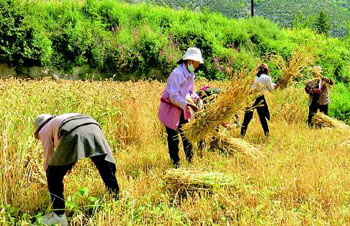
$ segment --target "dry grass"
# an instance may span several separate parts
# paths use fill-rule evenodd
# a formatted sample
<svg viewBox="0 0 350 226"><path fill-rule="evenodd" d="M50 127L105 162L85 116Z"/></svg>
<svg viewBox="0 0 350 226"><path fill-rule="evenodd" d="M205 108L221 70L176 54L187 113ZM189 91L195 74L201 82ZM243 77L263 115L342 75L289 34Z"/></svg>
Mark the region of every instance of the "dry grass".
<svg viewBox="0 0 350 226"><path fill-rule="evenodd" d="M245 107L250 105L250 103L256 96L259 91L258 89L254 90L251 89L255 76L255 70L249 73L246 71L234 75L226 89L217 97L215 101L208 104L204 110L201 110L195 114L195 119L190 121L187 125L183 128L185 136L190 140L194 142L210 137L215 133L217 126L221 124L231 120L237 112L242 111Z"/></svg>
<svg viewBox="0 0 350 226"><path fill-rule="evenodd" d="M276 56L272 57L272 61L275 62L282 72L282 79L277 83L276 88L283 89L287 87L291 84L293 80L299 77L304 77L301 73L301 71L307 67L312 65L314 61L314 57L309 49L303 46L300 46L295 52L289 61L290 62L286 62L281 56Z"/></svg>
<svg viewBox="0 0 350 226"><path fill-rule="evenodd" d="M108 197L103 183L91 161L87 159L78 162L72 173L65 178L65 194L68 199L72 199L79 188L87 188L90 196L99 198L98 205L94 210L88 197L81 197L75 201L76 206L68 206L67 212L71 225L250 225L347 225L350 221L349 208L350 180L350 155L348 142L350 135L349 130L327 129L309 129L306 123L307 115L307 97L303 90L292 88L283 89L266 96L271 111L270 132L269 140L262 137L262 129L256 114L249 127L245 140L253 145L257 145L266 158L249 161L243 155L223 155L217 152L204 151L196 154L191 165L185 163L184 152L180 150L181 170L199 170L203 169L207 172L220 172L226 175L234 175L235 186L215 189L208 193L193 192L184 197L176 196L164 179L164 172L170 168L169 159L164 129L156 117L160 98L164 85L158 82L139 82L135 83L105 82L40 81L0 80L0 94L3 100L0 113L0 225L30 225L35 222L35 216L40 212L46 211L49 201L42 164L43 156L41 147L33 138L33 120L37 114L45 112L57 114L67 112L80 112L91 115L100 122L117 160L117 176L121 186L121 200L115 203ZM239 128L227 132L234 137L239 136ZM211 87L222 87L228 84L211 82Z"/></svg>
<svg viewBox="0 0 350 226"><path fill-rule="evenodd" d="M345 129L349 130L350 128L347 124L336 119L330 117L322 113L318 112L317 112L312 119L312 122L314 126L321 128L332 128Z"/></svg>
<svg viewBox="0 0 350 226"><path fill-rule="evenodd" d="M229 154L242 155L252 159L256 159L263 158L265 157L257 147L244 140L241 138L236 138L232 137L232 135L225 133L219 133L214 137L212 138L209 144L209 148L212 149L217 149L226 154Z"/></svg>
<svg viewBox="0 0 350 226"><path fill-rule="evenodd" d="M170 169L165 172L165 179L168 184L175 187L177 191L178 190L190 191L193 190L211 190L214 188L222 187L222 186L226 187L230 187L235 185L234 177L233 176L218 172L209 172L196 170L184 169Z"/></svg>

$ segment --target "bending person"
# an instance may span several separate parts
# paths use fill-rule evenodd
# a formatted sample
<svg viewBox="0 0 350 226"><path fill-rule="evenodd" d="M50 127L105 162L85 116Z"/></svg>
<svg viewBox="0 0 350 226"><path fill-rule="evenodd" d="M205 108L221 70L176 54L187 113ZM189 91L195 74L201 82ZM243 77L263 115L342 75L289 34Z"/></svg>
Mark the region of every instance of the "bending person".
<svg viewBox="0 0 350 226"><path fill-rule="evenodd" d="M119 186L115 175L116 171L116 162L112 154L110 147L107 142L99 125L94 119L89 116L74 113L62 114L64 115L54 116L47 114L42 114L37 117L35 121L35 138L40 140L44 150L45 162L44 166L46 171L48 186L51 198L53 212L41 218L43 223L49 225L55 224L68 225L67 219L65 213L64 187L63 178L79 159L86 158L90 158L97 168L105 184L110 192L117 198L119 191Z"/></svg>

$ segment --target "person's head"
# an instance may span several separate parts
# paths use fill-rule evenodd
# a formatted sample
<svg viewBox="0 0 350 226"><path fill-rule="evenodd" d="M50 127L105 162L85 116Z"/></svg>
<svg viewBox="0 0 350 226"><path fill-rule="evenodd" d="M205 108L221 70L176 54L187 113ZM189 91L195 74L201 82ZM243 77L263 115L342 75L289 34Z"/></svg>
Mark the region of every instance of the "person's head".
<svg viewBox="0 0 350 226"><path fill-rule="evenodd" d="M312 70L312 73L314 78L318 78L322 77L322 67L320 66L314 66Z"/></svg>
<svg viewBox="0 0 350 226"><path fill-rule="evenodd" d="M269 75L270 71L267 64L263 63L258 67L258 71L257 76L259 77L263 74Z"/></svg>
<svg viewBox="0 0 350 226"><path fill-rule="evenodd" d="M189 47L186 52L182 57L180 61L184 62L189 71L192 72L199 67L199 65L204 63L200 49L199 49L195 47ZM192 67L193 65L193 69Z"/></svg>
<svg viewBox="0 0 350 226"><path fill-rule="evenodd" d="M35 127L35 131L34 135L36 139L39 139L38 134L42 128L43 128L45 124L51 120L54 116L53 116L49 114L40 114L35 120L35 124L34 122Z"/></svg>

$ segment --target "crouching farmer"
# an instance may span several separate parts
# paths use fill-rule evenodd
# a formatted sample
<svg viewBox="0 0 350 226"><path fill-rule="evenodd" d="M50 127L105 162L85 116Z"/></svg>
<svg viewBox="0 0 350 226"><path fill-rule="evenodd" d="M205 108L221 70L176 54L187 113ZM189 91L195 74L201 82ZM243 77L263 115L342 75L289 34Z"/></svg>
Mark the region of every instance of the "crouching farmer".
<svg viewBox="0 0 350 226"><path fill-rule="evenodd" d="M49 225L53 224L68 225L67 219L65 215L65 207L63 178L79 159L85 158L89 158L93 161L109 191L117 198L119 191L118 183L115 175L116 171L116 162L112 154L110 147L107 142L99 125L94 119L89 116L73 113L69 113L57 116L53 116L48 114L42 114L37 117L35 121L35 138L40 140L44 149L45 163L45 168L47 177L48 187L51 198L53 212L47 215L42 218L43 223Z"/></svg>

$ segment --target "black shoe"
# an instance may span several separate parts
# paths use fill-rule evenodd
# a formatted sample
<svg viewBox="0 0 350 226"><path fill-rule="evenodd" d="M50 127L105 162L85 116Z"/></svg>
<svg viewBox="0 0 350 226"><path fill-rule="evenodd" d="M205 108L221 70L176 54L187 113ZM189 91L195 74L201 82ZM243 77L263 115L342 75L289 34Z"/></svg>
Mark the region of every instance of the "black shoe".
<svg viewBox="0 0 350 226"><path fill-rule="evenodd" d="M179 167L180 169L180 163L178 162L173 162L172 164L174 168L178 169Z"/></svg>

